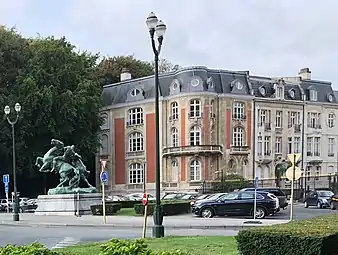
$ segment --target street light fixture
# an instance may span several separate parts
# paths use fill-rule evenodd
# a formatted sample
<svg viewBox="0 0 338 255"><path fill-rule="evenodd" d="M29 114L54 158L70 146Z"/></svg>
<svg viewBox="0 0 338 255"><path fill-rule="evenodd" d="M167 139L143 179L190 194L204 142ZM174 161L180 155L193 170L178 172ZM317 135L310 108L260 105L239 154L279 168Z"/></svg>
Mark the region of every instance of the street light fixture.
<svg viewBox="0 0 338 255"><path fill-rule="evenodd" d="M8 122L11 126L12 128L12 135L13 161L13 178L14 192L13 211L13 221L19 221L19 202L17 194L17 190L16 171L16 163L15 144L15 134L14 127L18 120L20 111L21 111L21 105L17 102L14 107L16 113L16 117L14 121L11 121L9 117L11 110L9 106L5 106L4 111L5 114Z"/></svg>
<svg viewBox="0 0 338 255"><path fill-rule="evenodd" d="M154 57L155 71L155 107L156 145L155 151L156 151L156 199L156 204L153 217L154 222L153 231L153 236L157 238L164 237L164 226L162 225L163 221L163 212L161 204L160 191L160 167L161 163L160 158L160 149L159 126L159 72L158 67L159 57L166 28L165 24L161 21L159 21L156 15L152 11L146 20L147 25L149 30ZM156 33L158 44L156 47L155 37L155 33Z"/></svg>

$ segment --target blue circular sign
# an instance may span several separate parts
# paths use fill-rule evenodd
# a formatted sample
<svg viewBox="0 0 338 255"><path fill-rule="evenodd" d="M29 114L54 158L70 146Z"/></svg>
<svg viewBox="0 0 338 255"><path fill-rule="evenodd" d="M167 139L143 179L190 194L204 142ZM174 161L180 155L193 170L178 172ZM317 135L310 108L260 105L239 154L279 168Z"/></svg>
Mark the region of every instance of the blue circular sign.
<svg viewBox="0 0 338 255"><path fill-rule="evenodd" d="M100 175L101 182L106 183L108 182L108 172L106 171L102 171Z"/></svg>

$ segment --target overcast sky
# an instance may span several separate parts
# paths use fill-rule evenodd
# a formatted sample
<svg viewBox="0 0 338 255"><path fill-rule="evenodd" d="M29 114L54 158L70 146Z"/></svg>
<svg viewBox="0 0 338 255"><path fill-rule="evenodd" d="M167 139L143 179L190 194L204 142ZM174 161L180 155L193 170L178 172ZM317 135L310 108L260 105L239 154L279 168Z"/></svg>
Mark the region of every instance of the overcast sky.
<svg viewBox="0 0 338 255"><path fill-rule="evenodd" d="M332 81L334 88L338 89L337 69L338 65L338 1L332 0L321 1L309 0L206 0L68 0L0 0L0 23L10 27L15 26L25 36L48 35L65 36L81 49L100 53L107 56L134 54L138 59L151 60L153 56L150 45L145 19L152 10L168 27L164 42L162 56L181 66L202 65L212 68L234 70L248 70L255 75L274 76L292 76L297 74L300 68L309 67L314 79Z"/></svg>

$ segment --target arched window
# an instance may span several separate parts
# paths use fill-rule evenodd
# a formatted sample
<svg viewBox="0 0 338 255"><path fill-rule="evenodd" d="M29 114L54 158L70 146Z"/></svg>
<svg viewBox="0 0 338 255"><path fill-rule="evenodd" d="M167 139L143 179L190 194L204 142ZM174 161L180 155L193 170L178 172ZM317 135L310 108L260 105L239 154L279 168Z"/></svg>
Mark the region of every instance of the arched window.
<svg viewBox="0 0 338 255"><path fill-rule="evenodd" d="M106 135L102 135L101 142L101 155L108 155L108 136Z"/></svg>
<svg viewBox="0 0 338 255"><path fill-rule="evenodd" d="M171 114L172 120L177 120L178 118L179 111L178 104L177 102L173 102L171 105Z"/></svg>
<svg viewBox="0 0 338 255"><path fill-rule="evenodd" d="M103 122L101 128L102 129L107 129L109 128L108 115L107 113L103 113L102 116Z"/></svg>
<svg viewBox="0 0 338 255"><path fill-rule="evenodd" d="M198 126L193 126L190 130L190 145L193 146L197 146L201 144L201 128Z"/></svg>
<svg viewBox="0 0 338 255"><path fill-rule="evenodd" d="M143 141L143 137L142 133L138 132L133 132L135 133L130 134L129 139L129 152L139 151L143 151L144 149Z"/></svg>
<svg viewBox="0 0 338 255"><path fill-rule="evenodd" d="M201 101L197 99L192 99L194 100L190 100L190 109L189 116L190 118L201 117Z"/></svg>
<svg viewBox="0 0 338 255"><path fill-rule="evenodd" d="M196 160L192 160L190 164L190 180L193 181L200 181L201 179L201 165L200 161L195 159Z"/></svg>
<svg viewBox="0 0 338 255"><path fill-rule="evenodd" d="M233 146L237 146L240 147L245 145L244 136L244 129L240 127L236 127L233 129L232 140L232 144Z"/></svg>
<svg viewBox="0 0 338 255"><path fill-rule="evenodd" d="M178 139L178 132L177 128L172 128L171 132L172 138L172 147L177 147L179 146Z"/></svg>
<svg viewBox="0 0 338 255"><path fill-rule="evenodd" d="M172 176L171 178L172 182L176 182L178 181L179 165L177 160L175 159L173 159L171 164L172 168Z"/></svg>
<svg viewBox="0 0 338 255"><path fill-rule="evenodd" d="M134 125L138 125L143 124L143 109L140 107L136 108L134 108L129 110L128 113L128 124L129 126Z"/></svg>
<svg viewBox="0 0 338 255"><path fill-rule="evenodd" d="M144 179L144 171L143 166L139 163L134 163L129 166L129 183L132 184L139 184L143 183Z"/></svg>

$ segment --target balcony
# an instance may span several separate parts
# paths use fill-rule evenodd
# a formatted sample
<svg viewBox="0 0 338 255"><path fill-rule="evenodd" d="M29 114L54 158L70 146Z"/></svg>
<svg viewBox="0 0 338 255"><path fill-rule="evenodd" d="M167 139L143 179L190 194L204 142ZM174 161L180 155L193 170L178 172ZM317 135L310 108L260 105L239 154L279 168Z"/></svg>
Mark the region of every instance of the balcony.
<svg viewBox="0 0 338 255"><path fill-rule="evenodd" d="M271 131L271 123L264 123L264 130L265 132L270 131Z"/></svg>
<svg viewBox="0 0 338 255"><path fill-rule="evenodd" d="M186 146L174 147L170 147L164 148L163 152L163 156L173 156L188 155L215 154L223 154L223 149L221 145L197 145L195 146Z"/></svg>
<svg viewBox="0 0 338 255"><path fill-rule="evenodd" d="M311 151L307 151L306 156L307 154L307 159L308 163L313 164L319 164L323 162L323 160L319 151L315 151L313 152Z"/></svg>
<svg viewBox="0 0 338 255"><path fill-rule="evenodd" d="M309 128L318 129L322 129L321 125L319 124L318 124L311 123L306 126Z"/></svg>
<svg viewBox="0 0 338 255"><path fill-rule="evenodd" d="M249 154L250 152L249 146L245 145L241 146L231 146L230 153L230 155L240 154L241 155L245 154Z"/></svg>
<svg viewBox="0 0 338 255"><path fill-rule="evenodd" d="M246 116L243 114L233 114L232 116L233 120L238 120L239 121L246 120Z"/></svg>
<svg viewBox="0 0 338 255"><path fill-rule="evenodd" d="M144 151L127 151L126 154L126 158L133 158L144 157L145 154Z"/></svg>
<svg viewBox="0 0 338 255"><path fill-rule="evenodd" d="M267 164L271 163L274 159L274 156L273 156L271 151L269 150L267 150L262 153L263 152L258 152L256 157L256 161L263 164Z"/></svg>
<svg viewBox="0 0 338 255"><path fill-rule="evenodd" d="M139 126L144 124L144 123L143 119L134 119L136 120L132 120L126 121L126 126L128 127Z"/></svg>

